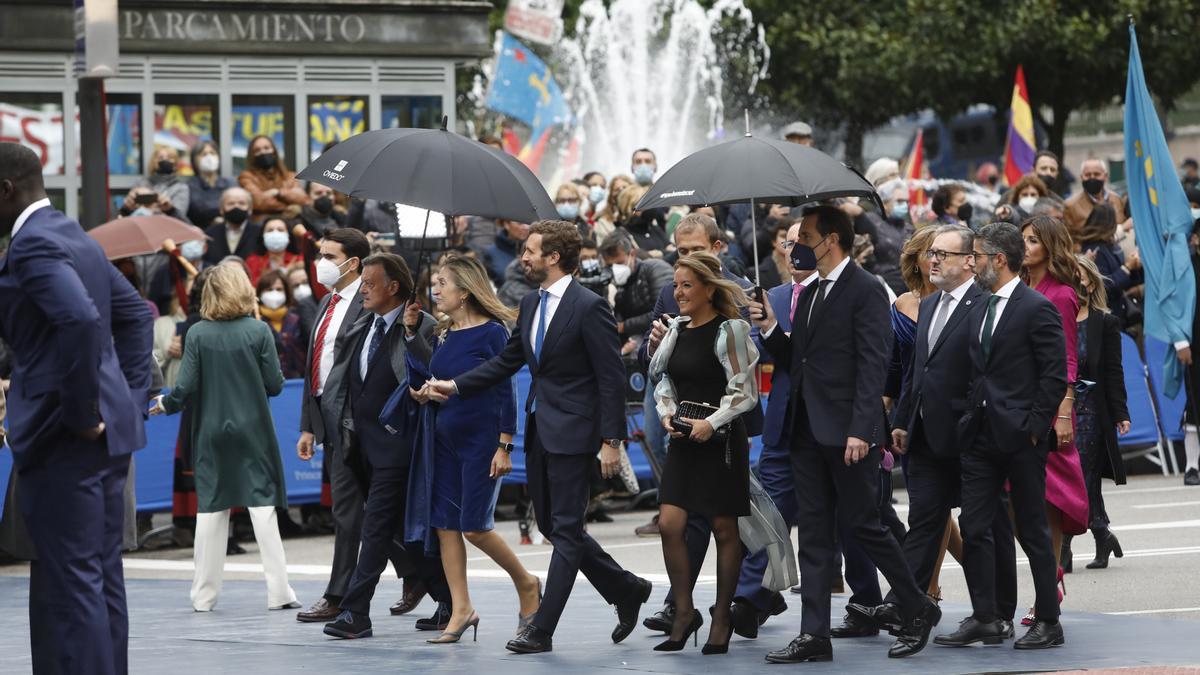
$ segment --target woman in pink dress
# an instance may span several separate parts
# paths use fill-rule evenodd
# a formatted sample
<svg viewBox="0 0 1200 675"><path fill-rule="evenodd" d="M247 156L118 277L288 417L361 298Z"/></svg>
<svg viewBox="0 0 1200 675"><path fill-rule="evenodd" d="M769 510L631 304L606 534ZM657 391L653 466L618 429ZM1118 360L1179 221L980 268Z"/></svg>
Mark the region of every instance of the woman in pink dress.
<svg viewBox="0 0 1200 675"><path fill-rule="evenodd" d="M1025 249L1022 278L1032 288L1046 296L1057 308L1061 316L1065 337L1068 385L1056 416L1054 427L1059 443L1057 450L1048 454L1046 466L1046 508L1056 560L1059 564L1058 579L1062 583L1061 555L1063 536L1082 534L1087 530L1089 507L1079 454L1074 444L1074 384L1077 378L1077 329L1076 320L1080 301L1077 289L1077 265L1074 258L1072 239L1063 221L1050 216L1036 216L1025 221L1022 227Z"/></svg>

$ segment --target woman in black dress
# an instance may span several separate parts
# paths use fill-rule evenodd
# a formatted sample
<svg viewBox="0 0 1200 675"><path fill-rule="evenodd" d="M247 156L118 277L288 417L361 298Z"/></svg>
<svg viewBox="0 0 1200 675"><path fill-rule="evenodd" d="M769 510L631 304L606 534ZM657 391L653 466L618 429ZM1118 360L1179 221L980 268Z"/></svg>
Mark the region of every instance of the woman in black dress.
<svg viewBox="0 0 1200 675"><path fill-rule="evenodd" d="M659 525L665 562L675 595L676 617L669 639L654 648L658 651L679 651L704 622L693 604L690 570L684 534L689 512L708 518L717 544L717 594L708 641L702 653L725 653L732 633L731 607L742 557L737 517L750 515L749 476L749 442L740 415L759 403L754 374L759 355L749 338L750 325L740 318L739 306L747 302L742 288L724 278L718 258L708 253L697 253L680 259L675 265L674 292L681 316L673 320L651 364L652 375L663 377L655 390L656 408L671 438L661 481ZM681 408L704 403L704 413L678 414Z"/></svg>

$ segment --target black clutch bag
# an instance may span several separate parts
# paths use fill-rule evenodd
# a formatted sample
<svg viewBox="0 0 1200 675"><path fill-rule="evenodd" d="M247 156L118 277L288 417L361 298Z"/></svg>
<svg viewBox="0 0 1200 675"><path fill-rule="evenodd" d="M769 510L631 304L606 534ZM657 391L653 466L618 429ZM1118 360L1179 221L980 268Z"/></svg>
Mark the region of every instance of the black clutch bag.
<svg viewBox="0 0 1200 675"><path fill-rule="evenodd" d="M671 421L671 425L676 431L685 435L690 435L693 425L680 418L697 419L705 419L717 411L717 407L708 404L689 401L680 401L677 410ZM710 441L724 443L728 438L731 424L727 424L715 429Z"/></svg>

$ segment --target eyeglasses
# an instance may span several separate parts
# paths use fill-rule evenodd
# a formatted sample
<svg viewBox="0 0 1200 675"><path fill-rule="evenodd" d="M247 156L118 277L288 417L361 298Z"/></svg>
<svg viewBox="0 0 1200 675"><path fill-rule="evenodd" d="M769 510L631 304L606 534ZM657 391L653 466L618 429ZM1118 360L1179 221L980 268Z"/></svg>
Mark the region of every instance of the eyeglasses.
<svg viewBox="0 0 1200 675"><path fill-rule="evenodd" d="M950 256L958 256L977 255L974 251L969 252L947 251L935 249L928 249L925 254L925 258L931 261L935 259L942 263Z"/></svg>

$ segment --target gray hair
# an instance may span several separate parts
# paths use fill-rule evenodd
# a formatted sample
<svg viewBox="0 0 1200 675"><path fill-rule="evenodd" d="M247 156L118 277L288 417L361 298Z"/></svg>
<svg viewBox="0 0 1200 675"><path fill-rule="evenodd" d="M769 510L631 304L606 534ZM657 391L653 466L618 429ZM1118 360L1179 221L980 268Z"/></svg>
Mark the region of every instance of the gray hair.
<svg viewBox="0 0 1200 675"><path fill-rule="evenodd" d="M253 207L253 195L247 190L238 186L234 186L224 190L221 195L219 202L219 205L223 205L227 197L233 194L241 193L245 195L252 210Z"/></svg>
<svg viewBox="0 0 1200 675"><path fill-rule="evenodd" d="M1105 159L1096 157L1092 157L1082 160L1080 166L1080 174L1082 174L1086 165L1090 162L1097 162L1100 164L1105 175L1109 175L1109 167L1108 163Z"/></svg>
<svg viewBox="0 0 1200 675"><path fill-rule="evenodd" d="M939 236L946 233L954 233L959 235L963 251L968 251L972 249L976 236L975 232L968 227L956 223L951 225L943 225L937 229L935 236Z"/></svg>
<svg viewBox="0 0 1200 675"><path fill-rule="evenodd" d="M634 250L634 246L633 241L629 234L622 228L618 228L603 239L599 246L599 252L602 256L609 257L615 256L619 252L628 254Z"/></svg>
<svg viewBox="0 0 1200 675"><path fill-rule="evenodd" d="M1015 225L1005 222L995 222L982 227L977 235L980 245L984 252L991 255L1002 253L1006 256L1008 269L1012 272L1019 272L1024 256L1025 244L1020 231Z"/></svg>
<svg viewBox="0 0 1200 675"><path fill-rule="evenodd" d="M1062 199L1057 196L1046 196L1038 198L1029 216L1047 215L1060 217L1065 209L1065 205Z"/></svg>

